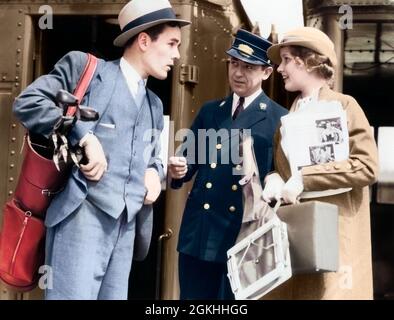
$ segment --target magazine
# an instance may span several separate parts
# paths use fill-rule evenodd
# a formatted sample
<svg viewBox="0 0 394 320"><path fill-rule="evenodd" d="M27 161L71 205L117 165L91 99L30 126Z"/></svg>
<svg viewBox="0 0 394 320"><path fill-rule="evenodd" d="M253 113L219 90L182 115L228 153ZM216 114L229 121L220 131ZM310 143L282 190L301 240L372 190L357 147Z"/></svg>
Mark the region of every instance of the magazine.
<svg viewBox="0 0 394 320"><path fill-rule="evenodd" d="M349 156L349 138L346 113L343 109L342 105L337 101L313 101L308 107L296 112L291 113L281 118L282 124L281 130L282 138L281 144L290 164L292 174L294 174L303 167L337 161L347 160Z"/></svg>

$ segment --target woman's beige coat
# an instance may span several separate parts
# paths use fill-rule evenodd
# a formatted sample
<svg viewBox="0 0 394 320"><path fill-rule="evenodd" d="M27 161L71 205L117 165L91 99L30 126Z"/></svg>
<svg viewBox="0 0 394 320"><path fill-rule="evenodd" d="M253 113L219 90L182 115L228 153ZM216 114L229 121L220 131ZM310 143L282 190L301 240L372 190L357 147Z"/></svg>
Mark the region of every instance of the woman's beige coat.
<svg viewBox="0 0 394 320"><path fill-rule="evenodd" d="M339 241L340 245L339 270L335 272L319 274L299 275L293 277L266 297L276 299L373 299L371 248L371 241L369 195L369 186L375 182L378 174L378 154L371 127L364 113L354 98L331 90L327 86L320 89L319 100L331 101L335 100L340 102L346 111L349 135L350 155L348 160L306 167L302 169L303 182L305 191L315 191L351 187L351 191L336 195L314 199L308 199L308 201L317 200L336 204L339 208ZM280 145L280 134L278 130L275 140L275 169L286 182L290 177L291 173L288 161ZM291 109L293 111L297 98Z"/></svg>

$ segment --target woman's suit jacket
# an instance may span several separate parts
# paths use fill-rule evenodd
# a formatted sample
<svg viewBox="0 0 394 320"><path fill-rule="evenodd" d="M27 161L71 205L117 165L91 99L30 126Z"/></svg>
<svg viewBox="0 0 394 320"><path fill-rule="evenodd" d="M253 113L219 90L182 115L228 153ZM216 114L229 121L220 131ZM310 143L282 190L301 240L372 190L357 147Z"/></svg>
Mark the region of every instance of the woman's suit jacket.
<svg viewBox="0 0 394 320"><path fill-rule="evenodd" d="M351 191L331 196L305 200L306 201L318 200L338 205L339 209L339 272L293 276L290 280L270 294L265 298L300 299L371 299L373 294L372 279L371 246L370 214L369 199L369 186L376 181L378 172L378 156L377 149L370 125L363 111L355 99L350 96L335 92L325 86L319 91L319 100L334 101L339 101L346 112L349 135L349 159L342 161L310 166L302 168L304 191L316 191L352 187ZM281 137L279 129L275 137L274 157L275 169L286 182L291 176L289 164L280 144ZM290 110L294 110L298 97Z"/></svg>

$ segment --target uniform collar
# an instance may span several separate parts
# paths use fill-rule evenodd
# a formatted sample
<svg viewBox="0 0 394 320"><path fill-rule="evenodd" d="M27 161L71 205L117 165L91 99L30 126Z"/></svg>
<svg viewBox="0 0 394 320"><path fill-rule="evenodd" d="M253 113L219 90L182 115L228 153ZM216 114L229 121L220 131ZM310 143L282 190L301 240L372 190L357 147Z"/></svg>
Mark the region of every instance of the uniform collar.
<svg viewBox="0 0 394 320"><path fill-rule="evenodd" d="M247 97L245 97L245 101L243 107L245 109L262 93L262 89L260 87L258 90L251 95ZM233 93L232 113L233 114L240 98L240 96L235 93Z"/></svg>
<svg viewBox="0 0 394 320"><path fill-rule="evenodd" d="M235 121L232 120L231 113L231 109L233 102L233 94L229 95L226 99L218 103L218 105L214 112L214 117L216 121L217 128L236 128L234 129L243 128L250 128L256 123L265 119L266 117L266 111L271 102L262 90L259 95L252 101L248 109L241 112Z"/></svg>

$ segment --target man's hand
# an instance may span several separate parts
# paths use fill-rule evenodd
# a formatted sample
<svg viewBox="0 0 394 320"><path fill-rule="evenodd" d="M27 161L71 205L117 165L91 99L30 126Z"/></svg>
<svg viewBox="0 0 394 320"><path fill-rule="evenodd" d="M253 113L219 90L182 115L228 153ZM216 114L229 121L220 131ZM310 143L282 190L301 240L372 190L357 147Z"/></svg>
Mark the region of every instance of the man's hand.
<svg viewBox="0 0 394 320"><path fill-rule="evenodd" d="M102 146L100 142L94 134L88 133L81 141L80 146L84 148L85 153L88 160L88 163L85 165L80 165L81 171L88 180L95 181L99 181L107 169L107 163L105 155Z"/></svg>
<svg viewBox="0 0 394 320"><path fill-rule="evenodd" d="M176 157L174 156L169 158L169 161L168 170L172 179L179 179L183 178L186 174L188 169L187 166L187 161L185 157Z"/></svg>
<svg viewBox="0 0 394 320"><path fill-rule="evenodd" d="M159 196L161 191L161 183L159 175L155 168L147 168L145 172L145 178L144 176L145 186L147 190L147 193L144 200L144 204L147 205L151 204L155 202Z"/></svg>

